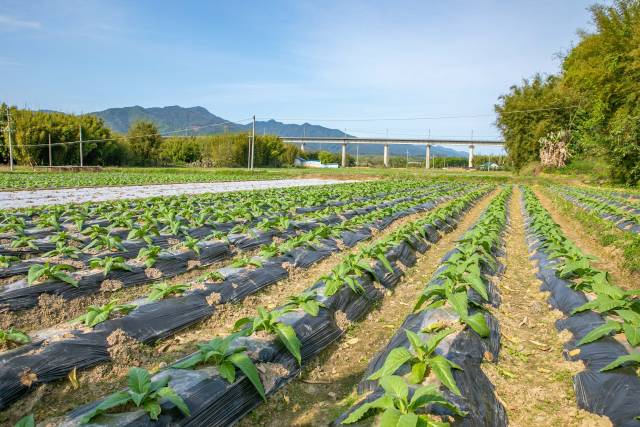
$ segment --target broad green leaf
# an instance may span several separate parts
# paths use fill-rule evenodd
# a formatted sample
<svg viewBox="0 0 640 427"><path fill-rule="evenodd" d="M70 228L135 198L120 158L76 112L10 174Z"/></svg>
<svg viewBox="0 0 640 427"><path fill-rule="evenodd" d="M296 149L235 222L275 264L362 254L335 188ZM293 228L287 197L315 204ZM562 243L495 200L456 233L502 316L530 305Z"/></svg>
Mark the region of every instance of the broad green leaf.
<svg viewBox="0 0 640 427"><path fill-rule="evenodd" d="M412 384L417 384L422 382L425 376L427 369L427 362L417 362L412 364L411 368L411 372L407 375L407 381Z"/></svg>
<svg viewBox="0 0 640 427"><path fill-rule="evenodd" d="M489 328L486 322L486 320L482 312L477 312L472 315L461 319L474 330L479 335L484 338L489 336L490 332Z"/></svg>
<svg viewBox="0 0 640 427"><path fill-rule="evenodd" d="M408 396L408 387L405 381L399 376L392 375L390 376L386 376L381 378L379 382L381 386L385 391L389 395L394 398L402 399L406 400Z"/></svg>
<svg viewBox="0 0 640 427"><path fill-rule="evenodd" d="M81 420L81 424L85 424L91 421L95 417L103 413L112 408L123 405L131 400L129 393L125 391L121 391L123 392L118 392L111 395L106 398L92 410L85 415Z"/></svg>
<svg viewBox="0 0 640 427"><path fill-rule="evenodd" d="M233 383L235 379L235 366L230 362L225 361L218 366L218 370L220 374L220 376L226 380L230 383Z"/></svg>
<svg viewBox="0 0 640 427"><path fill-rule="evenodd" d="M184 360L173 365L172 367L178 369L190 369L197 365L203 361L203 357L201 352L197 352L188 358Z"/></svg>
<svg viewBox="0 0 640 427"><path fill-rule="evenodd" d="M479 294L480 294L485 301L489 300L486 286L480 277L475 275L470 274L465 277L466 282Z"/></svg>
<svg viewBox="0 0 640 427"><path fill-rule="evenodd" d="M190 416L190 411L188 407L182 398L172 388L168 387L163 387L156 392L158 396L167 400L173 404L186 416Z"/></svg>
<svg viewBox="0 0 640 427"><path fill-rule="evenodd" d="M285 346L290 353L294 356L300 366L301 363L301 353L300 348L301 344L295 333L294 329L289 325L281 323L275 323L275 331L280 340Z"/></svg>
<svg viewBox="0 0 640 427"><path fill-rule="evenodd" d="M466 318L468 314L468 299L466 291L460 291L452 294L448 297L448 300L458 315L462 318Z"/></svg>
<svg viewBox="0 0 640 427"><path fill-rule="evenodd" d="M260 379L258 372L254 364L250 358L244 353L235 353L229 357L229 360L237 367L242 371L245 376L249 379L263 399L266 400L265 391Z"/></svg>
<svg viewBox="0 0 640 427"><path fill-rule="evenodd" d="M630 362L636 364L640 364L640 353L634 353L636 354L624 355L619 357L609 364L600 370L601 372L611 370L619 367L626 363Z"/></svg>
<svg viewBox="0 0 640 427"><path fill-rule="evenodd" d="M351 424L356 422L366 417L369 411L377 409L385 409L394 407L393 400L390 396L385 395L371 402L366 403L362 405L353 411L343 422L343 424Z"/></svg>
<svg viewBox="0 0 640 427"><path fill-rule="evenodd" d="M588 333L580 340L575 345L580 346L594 341L608 335L612 332L620 332L622 329L622 325L618 322L610 320L600 326L595 328Z"/></svg>
<svg viewBox="0 0 640 427"><path fill-rule="evenodd" d="M640 326L636 326L628 323L623 323L623 329L624 333L628 341L631 346L636 347L640 344Z"/></svg>
<svg viewBox="0 0 640 427"><path fill-rule="evenodd" d="M417 414L413 413L408 413L410 414L402 414L398 419L396 425L398 427L414 427L418 426L419 420L419 418Z"/></svg>
<svg viewBox="0 0 640 427"><path fill-rule="evenodd" d="M35 427L35 421L34 416L31 414L20 419L14 426L15 427Z"/></svg>
<svg viewBox="0 0 640 427"><path fill-rule="evenodd" d="M398 423L402 414L399 410L394 407L385 410L380 417L378 424L378 427L394 427L398 426Z"/></svg>
<svg viewBox="0 0 640 427"><path fill-rule="evenodd" d="M159 403L157 401L153 400L148 400L144 402L142 406L144 410L148 413L149 417L153 420L157 420L161 412L161 407Z"/></svg>
<svg viewBox="0 0 640 427"><path fill-rule="evenodd" d="M150 382L150 377L149 373L146 369L135 367L129 368L128 379L128 386L134 393L145 394L149 391ZM135 404L139 406L139 402Z"/></svg>
<svg viewBox="0 0 640 427"><path fill-rule="evenodd" d="M430 359L430 365L433 372L440 381L450 390L457 395L462 395L456 383L451 370L452 365L450 363L447 359L440 355L437 355Z"/></svg>
<svg viewBox="0 0 640 427"><path fill-rule="evenodd" d="M402 347L396 347L389 352L382 367L367 378L369 380L375 380L385 376L393 374L404 364L412 358L411 354L406 348Z"/></svg>

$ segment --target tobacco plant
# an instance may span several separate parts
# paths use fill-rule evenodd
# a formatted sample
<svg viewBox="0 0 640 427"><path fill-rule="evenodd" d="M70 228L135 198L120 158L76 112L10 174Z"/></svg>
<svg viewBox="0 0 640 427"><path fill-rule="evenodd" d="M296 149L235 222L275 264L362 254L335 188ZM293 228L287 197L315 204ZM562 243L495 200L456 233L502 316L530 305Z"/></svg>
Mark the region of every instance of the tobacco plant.
<svg viewBox="0 0 640 427"><path fill-rule="evenodd" d="M168 386L170 380L170 376L165 376L161 379L154 381L151 380L149 372L142 368L133 367L129 369L128 380L129 389L124 391L117 392L107 397L81 419L81 423L86 424L96 417L113 408L124 406L132 403L135 407L143 409L149 416L151 420L157 420L162 410L160 403L165 399L177 407L185 416L189 416L190 412L188 407L182 398L178 395L174 389Z"/></svg>
<svg viewBox="0 0 640 427"><path fill-rule="evenodd" d="M450 390L457 395L462 395L453 377L452 369L462 369L460 366L441 355L435 353L436 348L442 340L456 330L449 328L437 332L426 340L422 340L419 335L409 330L405 330L408 339L411 347L410 351L404 347L397 347L391 350L387 356L383 365L380 369L367 378L370 380L375 380L385 376L394 374L401 366L408 364L411 368L410 373L406 375L407 381L411 384L419 384L432 372L441 383Z"/></svg>
<svg viewBox="0 0 640 427"><path fill-rule="evenodd" d="M279 318L291 310L286 309L276 310L270 312L262 307L257 308L258 315L253 318L248 317L240 319L234 324L234 331L241 331L243 335L247 336L259 331L263 331L272 334L276 335L279 340L294 357L300 366L301 362L301 353L300 348L301 344L294 330L291 326L281 322Z"/></svg>
<svg viewBox="0 0 640 427"><path fill-rule="evenodd" d="M235 381L237 368L248 378L262 398L266 401L265 391L260 379L258 372L253 362L246 353L246 347L235 347L231 344L238 338L238 334L232 334L223 338L217 337L206 343L197 345L198 351L188 358L172 366L178 369L191 369L201 364L213 365L217 367L221 377L231 383Z"/></svg>
<svg viewBox="0 0 640 427"><path fill-rule="evenodd" d="M184 284L171 284L162 282L164 283L156 283L151 286L151 291L147 298L152 301L160 300L172 295L179 295L183 293L189 289L189 286Z"/></svg>
<svg viewBox="0 0 640 427"><path fill-rule="evenodd" d="M466 414L451 403L440 393L435 385L430 385L419 387L413 391L409 399L409 387L402 377L391 375L380 378L380 384L384 391L384 395L374 401L363 404L355 410L344 420L342 424L352 424L372 416L380 414L379 421L379 426L390 427L394 426L401 427L415 426L426 427L440 427L449 426L449 423L441 421L428 414L417 412L426 406L436 405L446 408L457 416Z"/></svg>
<svg viewBox="0 0 640 427"><path fill-rule="evenodd" d="M30 342L31 340L29 336L23 332L17 329L11 327L6 330L0 329L0 344L13 343L22 345Z"/></svg>
<svg viewBox="0 0 640 427"><path fill-rule="evenodd" d="M48 279L57 279L77 288L79 282L70 275L65 272L68 271L73 271L75 268L67 264L51 264L45 261L45 264L34 264L29 268L27 276L27 283L30 285L43 278Z"/></svg>
<svg viewBox="0 0 640 427"><path fill-rule="evenodd" d="M89 327L93 327L109 319L112 313L116 313L127 314L136 308L136 306L132 304L117 304L117 299L112 299L107 303L99 306L97 305L90 305L86 313L78 317L74 321L82 323Z"/></svg>

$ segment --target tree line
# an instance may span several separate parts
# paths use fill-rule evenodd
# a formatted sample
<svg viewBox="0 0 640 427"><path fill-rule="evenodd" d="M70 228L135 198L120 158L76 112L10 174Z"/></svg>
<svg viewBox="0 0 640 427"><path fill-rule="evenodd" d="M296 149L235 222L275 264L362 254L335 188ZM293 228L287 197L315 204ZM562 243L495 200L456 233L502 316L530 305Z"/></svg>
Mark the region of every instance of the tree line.
<svg viewBox="0 0 640 427"><path fill-rule="evenodd" d="M595 5L590 8L595 29L591 32L579 32L579 42L563 55L560 73L545 76L538 74L510 88L508 92L500 97L495 109L497 116L497 125L504 137L510 162L517 171L527 163L539 159L540 141L561 131L569 132L569 152L575 158L604 158L608 164L611 177L616 181L635 186L640 179L640 0L615 0L609 5Z"/></svg>
<svg viewBox="0 0 640 427"><path fill-rule="evenodd" d="M51 164L56 165L78 165L80 161L80 147L78 143L67 143L79 140L82 131L82 152L84 165L118 166L169 166L192 165L212 167L239 167L247 164L250 135L246 133L223 134L200 136L185 136L163 137L152 122L140 121L133 124L126 135L115 134L107 127L102 119L91 115L82 116L53 112L33 111L10 107L3 103L0 107L0 118L4 123L0 137L0 161L7 164L9 159L8 129L6 125L8 109L11 117L11 132L14 163L31 166L49 166L49 141L51 141ZM300 150L295 146L283 143L281 139L273 135L256 136L254 163L257 167L276 167L292 165L296 156L300 155Z"/></svg>

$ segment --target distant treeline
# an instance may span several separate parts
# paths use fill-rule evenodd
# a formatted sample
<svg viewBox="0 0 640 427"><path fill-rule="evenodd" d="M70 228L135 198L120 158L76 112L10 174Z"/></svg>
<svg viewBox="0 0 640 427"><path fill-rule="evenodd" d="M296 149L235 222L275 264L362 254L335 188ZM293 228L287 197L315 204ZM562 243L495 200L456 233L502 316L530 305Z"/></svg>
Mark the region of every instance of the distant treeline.
<svg viewBox="0 0 640 427"><path fill-rule="evenodd" d="M6 122L6 110L10 107L14 164L34 166L49 164L49 137L52 144L52 165L79 165L80 148L78 143L68 144L69 141L79 141L82 128L83 165L122 166L151 166L192 164L213 167L231 167L246 166L250 135L246 133L187 137L189 136L162 137L153 123L144 121L136 122L126 135L115 134L109 130L101 119L90 115L85 116L24 110L2 104L0 108L0 118ZM284 143L276 135L256 136L256 143L254 163L256 167L275 167L291 165L300 151L297 147ZM8 133L4 126L0 136L0 162L9 163Z"/></svg>
<svg viewBox="0 0 640 427"><path fill-rule="evenodd" d="M633 185L640 181L640 0L614 0L611 5L595 5L591 7L595 31L591 33L579 32L580 41L563 56L561 71L556 75L544 76L538 75L510 88L509 92L501 97L495 108L498 115L497 124L503 133L510 162L517 170L530 161L539 159L540 139L564 130L570 132L569 147L571 154L578 158L598 157L607 160L612 178L617 181Z"/></svg>

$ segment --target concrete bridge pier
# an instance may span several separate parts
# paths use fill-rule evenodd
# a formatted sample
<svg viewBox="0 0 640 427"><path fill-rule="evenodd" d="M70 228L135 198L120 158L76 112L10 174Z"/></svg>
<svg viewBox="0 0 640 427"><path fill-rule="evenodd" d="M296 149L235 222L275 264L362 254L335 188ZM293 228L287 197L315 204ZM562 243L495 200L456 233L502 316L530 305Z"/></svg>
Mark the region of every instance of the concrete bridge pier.
<svg viewBox="0 0 640 427"><path fill-rule="evenodd" d="M474 147L474 146L472 143L470 146L469 144L469 149L468 166L469 168L473 168Z"/></svg>
<svg viewBox="0 0 640 427"><path fill-rule="evenodd" d="M389 167L389 144L385 144L384 147L383 157L384 167Z"/></svg>
<svg viewBox="0 0 640 427"><path fill-rule="evenodd" d="M430 152L431 144L426 144L426 152L425 163L425 167L426 169L430 169L431 165L430 164Z"/></svg>
<svg viewBox="0 0 640 427"><path fill-rule="evenodd" d="M342 144L342 167L345 168L347 167L347 144L346 142Z"/></svg>
<svg viewBox="0 0 640 427"><path fill-rule="evenodd" d="M303 141L300 146L300 148L301 152L305 152L305 144Z"/></svg>

